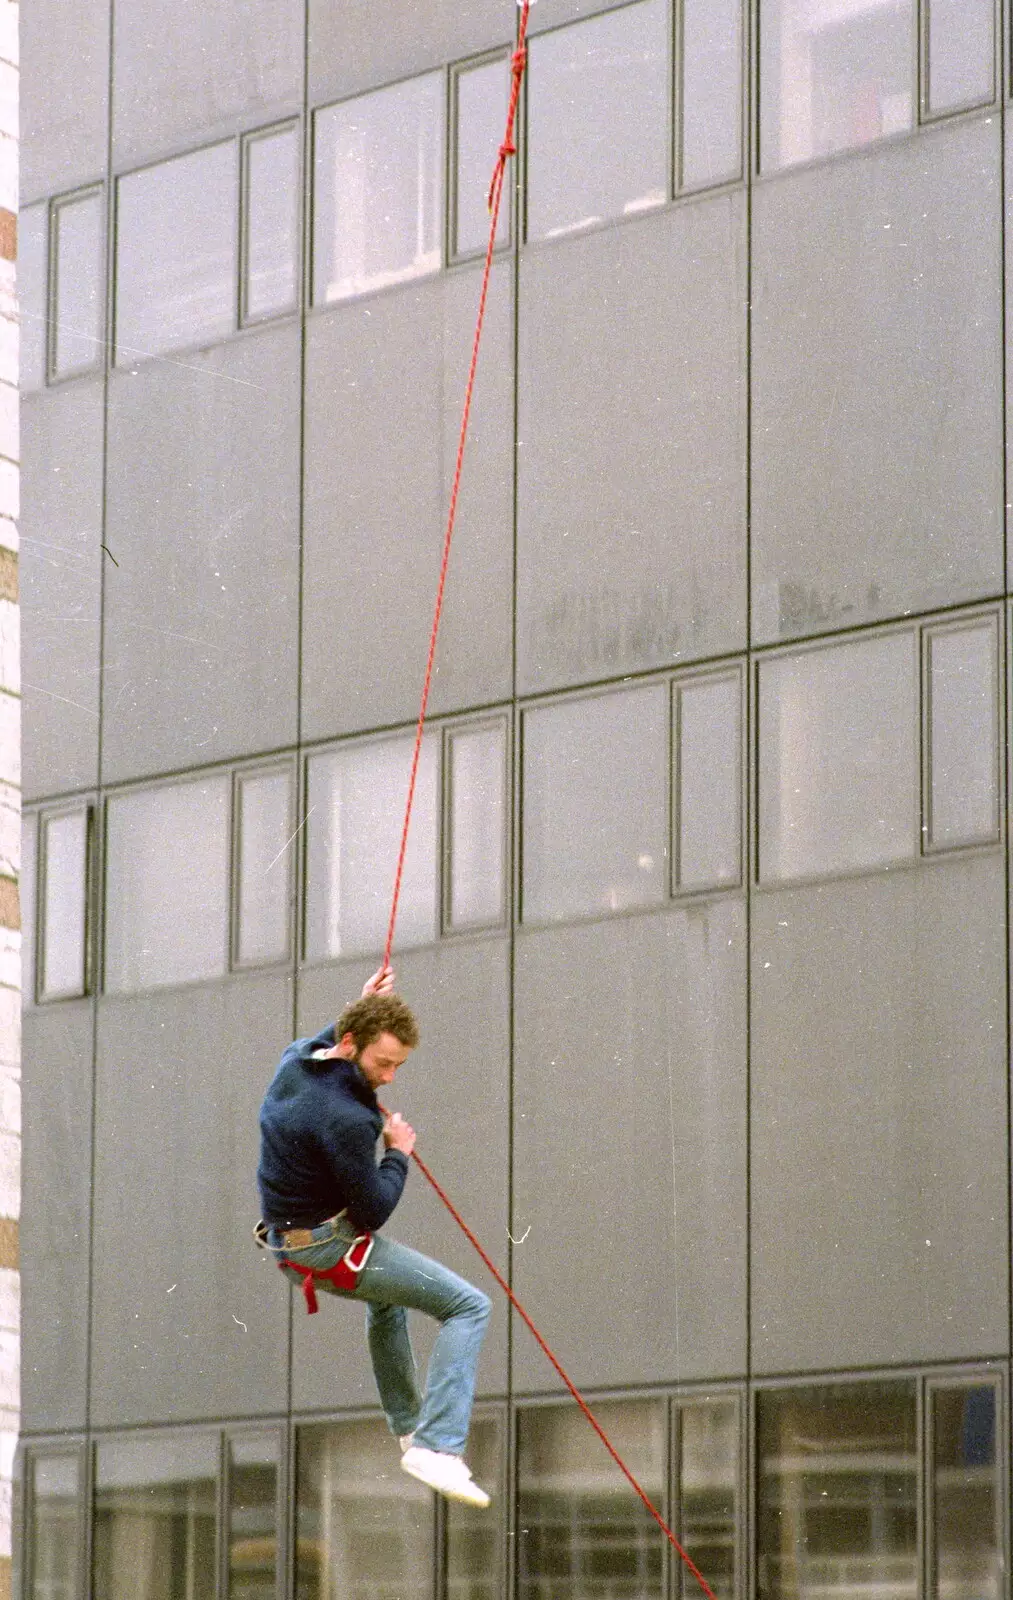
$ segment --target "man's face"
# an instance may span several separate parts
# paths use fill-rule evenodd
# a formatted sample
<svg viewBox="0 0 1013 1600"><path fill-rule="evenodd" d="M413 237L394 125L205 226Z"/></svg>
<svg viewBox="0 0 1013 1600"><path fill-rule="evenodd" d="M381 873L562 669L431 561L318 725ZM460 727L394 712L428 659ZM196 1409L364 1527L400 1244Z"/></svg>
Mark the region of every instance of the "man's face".
<svg viewBox="0 0 1013 1600"><path fill-rule="evenodd" d="M376 1090L392 1082L397 1071L410 1053L410 1049L391 1033L383 1032L355 1056L356 1063L370 1087ZM354 1048L354 1041L351 1035L347 1035L341 1042L343 1047L349 1040Z"/></svg>

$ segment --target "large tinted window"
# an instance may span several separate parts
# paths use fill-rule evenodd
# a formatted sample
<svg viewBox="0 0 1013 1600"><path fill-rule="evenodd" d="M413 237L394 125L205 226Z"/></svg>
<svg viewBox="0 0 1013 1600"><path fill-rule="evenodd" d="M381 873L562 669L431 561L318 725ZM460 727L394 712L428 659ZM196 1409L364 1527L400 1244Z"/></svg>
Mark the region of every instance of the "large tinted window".
<svg viewBox="0 0 1013 1600"><path fill-rule="evenodd" d="M233 140L122 177L117 185L116 322L117 362L127 365L145 356L179 347L213 342L235 329L237 319L238 179L238 147Z"/></svg>
<svg viewBox="0 0 1013 1600"><path fill-rule="evenodd" d="M662 1600L664 1561L663 1534L575 1406L550 1406L521 1411L518 1420L518 1593L521 1600L610 1600L621 1595L629 1600ZM594 1409L602 1427L655 1505L664 1495L666 1468L665 1403L656 1399L601 1402Z"/></svg>
<svg viewBox="0 0 1013 1600"><path fill-rule="evenodd" d="M875 1594L895 1600L918 1593L918 1458L915 1384L870 1382L763 1392L758 1396L757 1485L757 1587L762 1600L801 1600L814 1595Z"/></svg>
<svg viewBox="0 0 1013 1600"><path fill-rule="evenodd" d="M765 171L857 146L910 127L914 117L915 0L760 0L761 164Z"/></svg>
<svg viewBox="0 0 1013 1600"><path fill-rule="evenodd" d="M317 111L314 131L313 300L319 304L379 288L439 269L443 212L443 75L436 72Z"/></svg>
<svg viewBox="0 0 1013 1600"><path fill-rule="evenodd" d="M668 192L669 156L669 53L667 7L659 0L640 0L636 3L532 39L529 52L528 111L527 234L530 239L561 234L665 202Z"/></svg>
<svg viewBox="0 0 1013 1600"><path fill-rule="evenodd" d="M96 1449L93 1570L95 1596L107 1600L136 1600L139 1595L157 1595L160 1600L214 1600L216 1593L216 1512L219 1439L216 1434L187 1437L141 1437L100 1442Z"/></svg>
<svg viewBox="0 0 1013 1600"><path fill-rule="evenodd" d="M299 1600L364 1600L375 1595L395 1600L432 1600L433 1536L433 1493L398 1469L398 1446L382 1422L370 1420L306 1425L298 1428L296 1482L296 1590Z"/></svg>
<svg viewBox="0 0 1013 1600"><path fill-rule="evenodd" d="M213 977L225 971L228 963L229 781L221 777L115 796L107 804L106 858L105 987L108 991L124 991Z"/></svg>
<svg viewBox="0 0 1013 1600"><path fill-rule="evenodd" d="M307 866L305 952L309 960L379 951L383 949L394 883L414 741L411 735L392 740L350 745L310 758L308 770ZM423 739L399 907L397 938L401 945L423 944L435 939L438 928L439 738L433 733Z"/></svg>
<svg viewBox="0 0 1013 1600"><path fill-rule="evenodd" d="M912 856L916 849L918 664L914 633L865 639L762 663L759 678L760 875L765 882L877 867Z"/></svg>
<svg viewBox="0 0 1013 1600"><path fill-rule="evenodd" d="M539 707L525 713L523 728L523 917L527 922L548 921L659 903L667 894L668 781L667 684L653 685Z"/></svg>

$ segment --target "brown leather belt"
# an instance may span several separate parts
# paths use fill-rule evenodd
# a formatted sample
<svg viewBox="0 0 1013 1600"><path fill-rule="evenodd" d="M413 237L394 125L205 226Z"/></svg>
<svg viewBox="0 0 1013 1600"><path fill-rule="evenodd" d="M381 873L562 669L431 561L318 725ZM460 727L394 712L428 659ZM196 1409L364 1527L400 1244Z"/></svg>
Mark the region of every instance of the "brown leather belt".
<svg viewBox="0 0 1013 1600"><path fill-rule="evenodd" d="M326 1240L315 1241L313 1237L315 1229L305 1228L294 1228L287 1230L279 1230L280 1236L283 1246L287 1249L305 1249L316 1243L326 1243ZM335 1223L346 1216L346 1209L333 1216L324 1220L316 1227L321 1227Z"/></svg>

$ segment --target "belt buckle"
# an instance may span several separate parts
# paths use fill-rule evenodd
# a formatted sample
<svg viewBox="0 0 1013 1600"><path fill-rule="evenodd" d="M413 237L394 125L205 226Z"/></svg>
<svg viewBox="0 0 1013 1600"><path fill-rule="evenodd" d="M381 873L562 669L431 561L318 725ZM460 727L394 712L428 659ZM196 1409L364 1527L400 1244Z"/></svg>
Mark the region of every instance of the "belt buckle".
<svg viewBox="0 0 1013 1600"><path fill-rule="evenodd" d="M307 1228L297 1228L289 1230L282 1234L282 1241L286 1248L299 1249L308 1247L314 1243L312 1230Z"/></svg>

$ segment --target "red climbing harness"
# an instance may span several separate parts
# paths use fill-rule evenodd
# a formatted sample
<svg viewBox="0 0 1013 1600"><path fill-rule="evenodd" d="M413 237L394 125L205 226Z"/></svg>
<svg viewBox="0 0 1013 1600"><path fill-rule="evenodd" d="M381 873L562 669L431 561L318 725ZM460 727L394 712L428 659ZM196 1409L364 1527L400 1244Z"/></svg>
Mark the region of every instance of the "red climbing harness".
<svg viewBox="0 0 1013 1600"><path fill-rule="evenodd" d="M301 1275L303 1280L302 1287L308 1314L317 1314L318 1305L314 1279L321 1279L332 1283L336 1288L353 1293L358 1285L359 1276L371 1253L375 1240L369 1232L356 1237L340 1260L330 1268L314 1268L285 1257L277 1262L281 1270L292 1269Z"/></svg>

